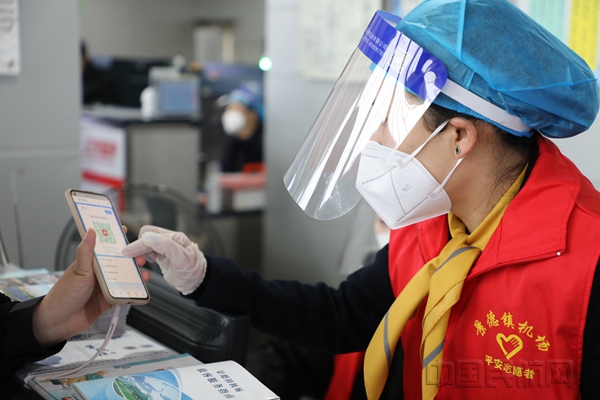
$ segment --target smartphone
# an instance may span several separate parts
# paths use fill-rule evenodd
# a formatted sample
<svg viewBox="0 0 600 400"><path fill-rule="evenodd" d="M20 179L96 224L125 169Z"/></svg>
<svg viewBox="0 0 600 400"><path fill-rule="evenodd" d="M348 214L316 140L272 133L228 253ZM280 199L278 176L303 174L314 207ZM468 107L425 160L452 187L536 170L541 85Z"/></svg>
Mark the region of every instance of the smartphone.
<svg viewBox="0 0 600 400"><path fill-rule="evenodd" d="M68 189L65 194L70 209L81 237L90 229L94 229L96 233L96 243L94 253L93 267L100 287L108 303L115 305L120 304L130 304L139 305L148 303L150 296L145 283L141 276L138 266L134 259L122 256L121 252L128 242L114 207L109 197L104 194L75 189Z"/></svg>

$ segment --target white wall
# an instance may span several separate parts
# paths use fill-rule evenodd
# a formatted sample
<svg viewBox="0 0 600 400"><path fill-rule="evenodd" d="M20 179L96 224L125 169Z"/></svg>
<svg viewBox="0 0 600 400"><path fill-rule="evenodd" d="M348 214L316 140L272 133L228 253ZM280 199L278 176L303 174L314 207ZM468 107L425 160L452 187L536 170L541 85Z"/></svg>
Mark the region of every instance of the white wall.
<svg viewBox="0 0 600 400"><path fill-rule="evenodd" d="M192 54L192 28L197 5L197 0L81 0L80 5L81 37L86 41L91 55L127 56L136 57L171 57L179 52L189 60Z"/></svg>
<svg viewBox="0 0 600 400"><path fill-rule="evenodd" d="M592 182L596 188L600 190L600 118L597 118L591 128L586 132L574 137L566 139L554 140L563 153L573 161L578 167Z"/></svg>
<svg viewBox="0 0 600 400"><path fill-rule="evenodd" d="M198 0L196 18L200 20L221 19L234 21L235 43L235 61L250 64L257 64L264 51L265 7L265 0Z"/></svg>
<svg viewBox="0 0 600 400"><path fill-rule="evenodd" d="M82 38L86 40L91 55L146 57L171 57L179 52L192 61L192 32L195 20L224 19L233 20L236 37L235 62L257 63L263 51L264 0L101 0L81 0L80 14Z"/></svg>
<svg viewBox="0 0 600 400"><path fill-rule="evenodd" d="M16 76L0 76L0 229L7 244L9 256L13 262L18 262L17 237L13 205L13 183L16 183L24 249L23 266L27 268L53 268L54 255L59 235L70 216L63 193L67 188L80 185L79 144L80 83L77 4L75 0L56 0L49 2L22 0L19 4L22 65L22 73Z"/></svg>
<svg viewBox="0 0 600 400"><path fill-rule="evenodd" d="M266 54L272 58L274 68L266 74L266 161L268 168L267 195L267 208L264 219L264 255L263 270L269 278L295 279L311 283L319 281L335 284L340 280L337 264L352 222L355 211L339 219L328 221L317 221L307 216L292 199L284 187L283 176L335 82L312 82L300 78L298 57L299 49L299 0L266 0Z"/></svg>

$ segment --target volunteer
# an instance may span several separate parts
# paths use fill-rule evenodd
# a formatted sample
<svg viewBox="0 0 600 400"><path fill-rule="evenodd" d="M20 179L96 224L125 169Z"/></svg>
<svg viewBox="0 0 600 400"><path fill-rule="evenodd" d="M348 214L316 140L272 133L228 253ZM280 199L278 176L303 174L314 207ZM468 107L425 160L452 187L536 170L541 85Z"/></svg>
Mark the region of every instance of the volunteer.
<svg viewBox="0 0 600 400"><path fill-rule="evenodd" d="M402 20L383 11L376 14L284 178L288 191L307 215L326 220L346 213L363 196L392 230L389 246L378 253L374 263L355 272L336 289L320 284L312 286L295 282L267 281L251 271L242 271L230 260L201 254L184 235L150 227L143 228L141 239L126 250L129 255L155 251L167 281L201 305L222 311L249 314L256 328L298 344L341 353L367 349L362 372L367 398L444 399L584 399L597 397L596 379L600 360L599 304L600 278L596 276L600 252L600 194L548 138L567 138L586 131L596 118L599 104L598 85L591 70L579 56L515 6L504 0L424 0Z"/></svg>

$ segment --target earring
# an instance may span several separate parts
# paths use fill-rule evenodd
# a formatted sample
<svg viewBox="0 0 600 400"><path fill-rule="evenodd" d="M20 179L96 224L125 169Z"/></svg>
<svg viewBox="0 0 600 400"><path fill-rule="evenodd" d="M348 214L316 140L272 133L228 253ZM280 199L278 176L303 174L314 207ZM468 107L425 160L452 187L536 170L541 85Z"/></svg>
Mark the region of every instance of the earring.
<svg viewBox="0 0 600 400"><path fill-rule="evenodd" d="M457 156L460 155L461 151L460 146L457 146L455 150L455 152Z"/></svg>

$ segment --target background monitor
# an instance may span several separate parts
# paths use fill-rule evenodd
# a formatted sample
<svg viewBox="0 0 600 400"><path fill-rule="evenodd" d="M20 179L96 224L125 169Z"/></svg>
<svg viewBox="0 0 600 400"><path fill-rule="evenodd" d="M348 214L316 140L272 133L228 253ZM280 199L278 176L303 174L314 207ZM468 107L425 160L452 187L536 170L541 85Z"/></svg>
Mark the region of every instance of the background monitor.
<svg viewBox="0 0 600 400"><path fill-rule="evenodd" d="M140 95L143 89L147 87L149 83L149 69L156 66L167 66L171 65L171 60L166 58L132 58L110 57L91 57L90 60L97 68L103 70L114 82L120 95L120 106L139 108L141 106L140 99Z"/></svg>

